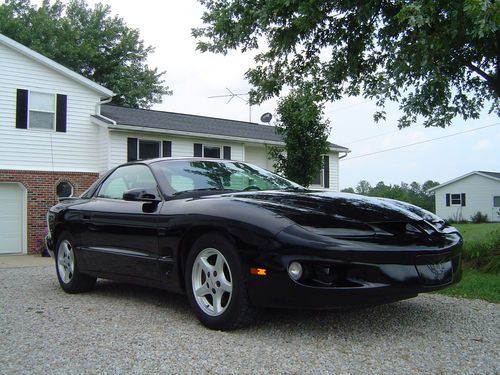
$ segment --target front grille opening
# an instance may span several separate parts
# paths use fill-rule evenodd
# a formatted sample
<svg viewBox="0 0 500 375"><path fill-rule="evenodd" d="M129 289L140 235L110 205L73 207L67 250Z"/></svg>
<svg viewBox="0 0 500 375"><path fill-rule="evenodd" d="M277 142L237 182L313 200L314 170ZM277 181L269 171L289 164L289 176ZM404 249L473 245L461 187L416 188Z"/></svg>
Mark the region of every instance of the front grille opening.
<svg viewBox="0 0 500 375"><path fill-rule="evenodd" d="M351 287L361 287L373 283L387 283L386 278L378 268L369 266L332 263L328 263L303 263L304 269L304 274L299 282L306 285L321 287Z"/></svg>

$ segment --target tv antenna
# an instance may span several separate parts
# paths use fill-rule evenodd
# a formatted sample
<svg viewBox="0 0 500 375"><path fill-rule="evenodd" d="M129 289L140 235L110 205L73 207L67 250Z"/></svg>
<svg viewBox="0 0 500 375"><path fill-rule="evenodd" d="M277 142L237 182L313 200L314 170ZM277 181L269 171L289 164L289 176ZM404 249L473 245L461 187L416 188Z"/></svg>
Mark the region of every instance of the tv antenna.
<svg viewBox="0 0 500 375"><path fill-rule="evenodd" d="M249 108L249 122L251 122L251 115L252 117L251 110L251 105L249 100L244 98L245 96L249 96L249 93L235 93L228 88L226 86L226 90L230 93L229 94L223 95L210 96L207 98L229 98L226 104L228 104L235 98L237 98L241 100L246 104L248 104Z"/></svg>

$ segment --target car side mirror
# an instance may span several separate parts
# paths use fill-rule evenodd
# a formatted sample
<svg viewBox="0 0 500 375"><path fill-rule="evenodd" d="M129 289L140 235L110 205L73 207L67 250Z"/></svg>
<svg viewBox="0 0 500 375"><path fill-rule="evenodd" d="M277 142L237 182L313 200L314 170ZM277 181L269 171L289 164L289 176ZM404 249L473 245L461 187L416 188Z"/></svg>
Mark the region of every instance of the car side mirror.
<svg viewBox="0 0 500 375"><path fill-rule="evenodd" d="M148 202L152 203L156 202L157 203L161 201L161 199L158 194L156 189L142 188L136 188L127 191L123 193L123 200L128 201L133 201Z"/></svg>

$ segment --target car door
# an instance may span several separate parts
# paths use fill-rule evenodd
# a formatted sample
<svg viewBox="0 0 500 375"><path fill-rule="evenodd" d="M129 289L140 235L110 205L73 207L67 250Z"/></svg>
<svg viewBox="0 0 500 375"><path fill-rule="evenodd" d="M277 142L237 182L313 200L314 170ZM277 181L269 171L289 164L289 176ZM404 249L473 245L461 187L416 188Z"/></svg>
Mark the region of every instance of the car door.
<svg viewBox="0 0 500 375"><path fill-rule="evenodd" d="M131 189L138 188L157 189L157 183L149 167L143 164L134 164L119 167L105 179L93 198L85 205L85 209L82 213L81 251L86 269L102 273L117 274L135 278L159 280L158 256L158 219L162 202L151 202L125 201L122 194Z"/></svg>

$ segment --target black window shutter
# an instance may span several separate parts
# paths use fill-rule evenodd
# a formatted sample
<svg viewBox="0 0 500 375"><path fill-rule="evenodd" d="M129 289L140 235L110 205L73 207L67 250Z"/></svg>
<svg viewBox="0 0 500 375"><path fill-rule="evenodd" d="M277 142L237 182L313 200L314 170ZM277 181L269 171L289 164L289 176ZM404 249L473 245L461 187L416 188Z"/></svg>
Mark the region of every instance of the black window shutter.
<svg viewBox="0 0 500 375"><path fill-rule="evenodd" d="M138 139L136 138L127 138L127 161L134 161L138 159L137 151L138 147L137 148L138 143Z"/></svg>
<svg viewBox="0 0 500 375"><path fill-rule="evenodd" d="M466 206L466 195L467 194L463 193L461 195L461 206Z"/></svg>
<svg viewBox="0 0 500 375"><path fill-rule="evenodd" d="M166 157L171 157L172 155L172 142L170 141L163 141L163 152L162 150L163 155L161 156Z"/></svg>
<svg viewBox="0 0 500 375"><path fill-rule="evenodd" d="M446 194L446 206L449 207L450 205L450 194Z"/></svg>
<svg viewBox="0 0 500 375"><path fill-rule="evenodd" d="M194 157L202 157L202 144L196 143L194 145Z"/></svg>
<svg viewBox="0 0 500 375"><path fill-rule="evenodd" d="M66 132L67 118L67 95L57 94L56 109L56 131L59 132Z"/></svg>
<svg viewBox="0 0 500 375"><path fill-rule="evenodd" d="M326 188L330 188L329 173L330 173L329 166L329 156L324 156L323 161L323 172L324 182L323 187Z"/></svg>
<svg viewBox="0 0 500 375"><path fill-rule="evenodd" d="M224 146L223 149L223 158L226 160L231 160L231 147L229 146Z"/></svg>
<svg viewBox="0 0 500 375"><path fill-rule="evenodd" d="M28 91L21 89L17 89L16 112L16 128L27 129L28 109Z"/></svg>

